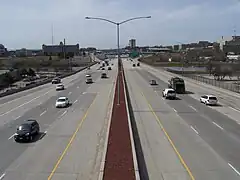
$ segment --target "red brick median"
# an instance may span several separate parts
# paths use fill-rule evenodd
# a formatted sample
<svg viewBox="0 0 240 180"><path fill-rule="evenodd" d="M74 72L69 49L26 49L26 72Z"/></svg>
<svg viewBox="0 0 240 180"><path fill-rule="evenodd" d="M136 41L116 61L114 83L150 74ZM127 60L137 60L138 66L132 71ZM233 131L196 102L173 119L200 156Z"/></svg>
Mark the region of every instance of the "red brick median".
<svg viewBox="0 0 240 180"><path fill-rule="evenodd" d="M129 127L128 122L128 118L124 93L123 77L121 72L120 74L119 72L118 77L120 81L120 105L117 105L117 83L116 83L114 99L112 115L108 140L108 144L105 162L103 180L135 180L135 176L133 160L132 149L130 138Z"/></svg>

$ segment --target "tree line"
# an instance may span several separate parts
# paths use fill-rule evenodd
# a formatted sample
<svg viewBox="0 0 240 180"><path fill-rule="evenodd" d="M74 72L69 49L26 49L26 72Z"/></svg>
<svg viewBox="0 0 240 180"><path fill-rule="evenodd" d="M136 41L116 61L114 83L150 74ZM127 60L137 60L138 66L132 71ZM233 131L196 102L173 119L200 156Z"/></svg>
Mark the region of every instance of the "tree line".
<svg viewBox="0 0 240 180"><path fill-rule="evenodd" d="M23 79L27 76L28 77L32 77L36 76L36 75L35 71L31 68L27 69L23 68L24 69L20 69L14 70L15 69L10 69L10 71L2 74L0 74L0 89L2 89L6 88L10 86L14 83Z"/></svg>

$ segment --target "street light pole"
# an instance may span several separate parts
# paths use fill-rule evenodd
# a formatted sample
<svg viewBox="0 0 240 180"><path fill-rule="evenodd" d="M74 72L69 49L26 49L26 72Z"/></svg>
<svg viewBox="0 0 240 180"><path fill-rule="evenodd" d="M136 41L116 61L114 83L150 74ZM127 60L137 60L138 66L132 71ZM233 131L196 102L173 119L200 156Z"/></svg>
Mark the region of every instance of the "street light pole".
<svg viewBox="0 0 240 180"><path fill-rule="evenodd" d="M131 21L139 19L144 19L151 18L151 16L143 16L141 17L136 17L125 20L121 22L115 22L104 18L94 17L85 17L85 19L99 20L108 22L113 24L117 26L117 51L118 57L117 55L118 59L118 73L120 73L122 69L121 65L120 48L120 25L125 23ZM120 81L118 77L117 87L118 91L118 93L117 104L120 105Z"/></svg>

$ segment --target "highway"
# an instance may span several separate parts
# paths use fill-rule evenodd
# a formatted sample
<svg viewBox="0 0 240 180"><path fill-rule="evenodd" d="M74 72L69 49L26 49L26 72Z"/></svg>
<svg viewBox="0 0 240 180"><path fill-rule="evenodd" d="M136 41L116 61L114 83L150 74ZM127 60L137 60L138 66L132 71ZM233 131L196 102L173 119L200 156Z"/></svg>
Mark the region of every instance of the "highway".
<svg viewBox="0 0 240 180"><path fill-rule="evenodd" d="M99 64L92 66L90 71L93 79L94 84L85 84L85 78L86 70L69 77L63 79L62 81L66 88L65 90L56 92L55 87L57 85L48 84L0 99L0 139L1 143L0 150L0 180L12 180L16 179L21 180L32 179L36 180L65 179L97 179L99 174L102 154L104 150L104 146L111 109L113 93L113 89L117 73L116 62L112 67L113 71L106 71L110 78L102 79L99 77L104 70L98 70ZM39 122L41 130L40 135L34 139L34 142L28 143L17 143L12 139L17 126L27 119L35 119ZM70 107L59 109L55 109L55 100L61 96L67 96L71 103Z"/></svg>
<svg viewBox="0 0 240 180"><path fill-rule="evenodd" d="M128 85L135 120L141 145L141 149L142 157L140 169L144 174L145 179L193 179L200 180L204 179L219 180L224 180L229 179L234 180L240 178L240 158L239 154L240 150L240 140L239 125L237 121L231 117L237 116L229 109L227 116L216 108L223 108L223 103L225 99L219 101L222 106L214 107L209 107L199 102L200 95L208 92L207 88L204 89L202 85L200 86L189 81L186 86L190 94L178 95L178 100L165 100L162 96L162 90L167 87L167 82L169 75L159 69L150 67L143 64L139 67L132 67L132 62L124 60L124 65L126 78ZM153 87L148 83L152 79L157 80L158 85Z"/></svg>

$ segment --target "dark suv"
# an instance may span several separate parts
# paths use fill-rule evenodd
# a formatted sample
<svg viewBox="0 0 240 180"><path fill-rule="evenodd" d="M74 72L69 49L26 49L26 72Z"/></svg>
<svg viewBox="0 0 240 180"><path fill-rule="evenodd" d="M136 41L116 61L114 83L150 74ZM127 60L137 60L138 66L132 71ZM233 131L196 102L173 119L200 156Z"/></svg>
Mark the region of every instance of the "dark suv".
<svg viewBox="0 0 240 180"><path fill-rule="evenodd" d="M107 74L106 73L102 73L101 76L101 78L107 78Z"/></svg>
<svg viewBox="0 0 240 180"><path fill-rule="evenodd" d="M52 84L57 84L61 83L61 79L59 78L55 78L52 80Z"/></svg>
<svg viewBox="0 0 240 180"><path fill-rule="evenodd" d="M24 123L17 127L17 130L14 136L14 138L16 142L23 141L32 141L33 137L34 136L38 135L40 130L40 128L38 122L35 120L26 120Z"/></svg>

